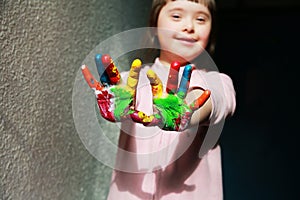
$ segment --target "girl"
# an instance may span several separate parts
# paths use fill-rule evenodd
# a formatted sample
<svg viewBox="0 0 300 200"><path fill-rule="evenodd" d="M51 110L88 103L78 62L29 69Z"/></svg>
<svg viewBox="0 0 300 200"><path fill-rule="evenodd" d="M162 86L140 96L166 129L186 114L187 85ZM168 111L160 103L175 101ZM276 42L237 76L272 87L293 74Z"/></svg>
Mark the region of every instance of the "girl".
<svg viewBox="0 0 300 200"><path fill-rule="evenodd" d="M181 133L161 130L156 127L146 127L129 121L123 123L119 143L119 147L126 152L133 152L133 157L124 155L124 151L120 151L117 160L116 166L121 165L123 170L114 170L108 198L109 200L124 199L128 200L139 199L181 200L186 199L190 200L195 199L215 200L223 198L220 147L217 145L208 151L200 149L206 134L214 134L214 131L209 132L208 124L212 125L217 124L235 111L235 92L231 80L227 75L215 72L206 72L202 70L193 71L190 86L200 86L211 90L211 96L205 104L193 114L190 127ZM178 61L183 65L193 62L203 51L204 47L209 53L214 50L213 31L212 32L215 6L214 0L154 0L151 13L150 26L158 28L157 37L161 49L159 56L151 68L166 85L170 64L174 61ZM142 110L146 113L152 114L151 90L150 85L142 82L147 79L142 70L137 91L136 106L137 110ZM201 95L202 90L195 90L188 95L187 99ZM166 29L171 31L163 31Z"/></svg>
<svg viewBox="0 0 300 200"><path fill-rule="evenodd" d="M180 131L167 131L155 126L150 127L128 120L122 121L118 153L108 196L108 200L144 200L149 199L172 200L195 199L214 200L223 199L220 146L216 143L219 136L218 129L222 128L222 124L225 118L233 114L235 107L235 92L231 79L227 75L214 71L208 72L202 69L195 69L191 75L190 84L191 91L189 91L185 99L188 104L198 98L203 92L202 88L209 89L212 93L204 104L192 114L188 128ZM151 88L146 73L150 68L153 72L155 77L159 77L163 85L167 85L170 66L173 61L178 61L182 66L193 63L199 68L197 61L200 55L204 54L204 49L211 53L214 48L213 27L215 4L214 0L153 0L150 22L150 27L157 27L156 38L160 46L159 56L151 67L145 67L135 74L140 76L136 90L135 109L143 112L148 116L152 116L154 109L152 99ZM126 74L122 74L122 78L132 78L133 71ZM179 76L183 74L183 67L180 67ZM139 66L134 61L133 66Z"/></svg>

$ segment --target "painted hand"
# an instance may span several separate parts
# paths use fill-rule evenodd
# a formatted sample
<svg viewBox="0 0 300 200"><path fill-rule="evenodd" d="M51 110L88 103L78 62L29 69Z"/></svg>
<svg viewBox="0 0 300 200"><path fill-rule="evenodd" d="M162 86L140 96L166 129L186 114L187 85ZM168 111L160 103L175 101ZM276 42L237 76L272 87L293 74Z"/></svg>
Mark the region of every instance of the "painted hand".
<svg viewBox="0 0 300 200"><path fill-rule="evenodd" d="M97 54L95 57L95 61L100 79L99 83L92 75L86 65L82 65L82 72L84 77L90 88L94 90L96 97L99 109L102 117L109 121L113 122L117 122L129 117L130 114L134 112L133 107L138 79L142 63L139 59L135 59L132 63L126 85L122 85L121 77L117 68L114 64L110 56L106 54L105 55Z"/></svg>
<svg viewBox="0 0 300 200"><path fill-rule="evenodd" d="M185 98L187 94L189 87L190 78L194 67L193 65L189 65L185 66L179 87L177 89L178 81L178 74L180 67L180 63L176 62L172 62L169 74L166 91L166 95L163 94L163 86L161 81L157 75L151 69L147 73L152 89L154 110L154 114L149 116L145 115L144 113L139 111L135 111L131 116L134 121L144 124L146 126L159 126L162 130L176 131L180 131L185 130L188 126L192 115L194 111L202 106L206 102L210 95L210 91L205 89L201 96L196 99L189 105L185 102Z"/></svg>

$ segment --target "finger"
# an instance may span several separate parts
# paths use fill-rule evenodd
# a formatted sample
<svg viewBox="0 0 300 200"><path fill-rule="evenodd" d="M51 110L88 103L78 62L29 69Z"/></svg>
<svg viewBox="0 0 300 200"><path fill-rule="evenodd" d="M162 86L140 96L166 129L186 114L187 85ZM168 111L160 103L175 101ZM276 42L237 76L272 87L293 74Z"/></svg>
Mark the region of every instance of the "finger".
<svg viewBox="0 0 300 200"><path fill-rule="evenodd" d="M201 96L194 101L190 106L190 107L193 111L199 108L204 105L204 104L208 99L210 96L211 92L209 90L205 90L201 95Z"/></svg>
<svg viewBox="0 0 300 200"><path fill-rule="evenodd" d="M175 61L176 62L172 62L170 67L168 79L167 84L166 92L169 94L175 94L177 89L178 83L178 74L180 67L180 63Z"/></svg>
<svg viewBox="0 0 300 200"><path fill-rule="evenodd" d="M118 70L110 56L107 54L106 54L102 56L102 62L104 66L107 69L105 70L109 78L110 82L111 85L115 85L118 84L121 78L120 74Z"/></svg>
<svg viewBox="0 0 300 200"><path fill-rule="evenodd" d="M144 112L140 111L134 110L134 112L130 114L131 119L135 122L140 123L146 126L156 126L161 124L161 121L162 117L158 114L147 116Z"/></svg>
<svg viewBox="0 0 300 200"><path fill-rule="evenodd" d="M139 78L139 74L141 69L142 64L141 60L137 59L136 59L132 62L131 67L129 73L129 75L127 81L127 86L129 87L129 91L133 94L132 95L135 93Z"/></svg>
<svg viewBox="0 0 300 200"><path fill-rule="evenodd" d="M179 87L177 92L177 96L183 99L184 99L187 93L187 91L189 87L191 75L194 68L194 65L190 64L188 65L186 65L183 72Z"/></svg>
<svg viewBox="0 0 300 200"><path fill-rule="evenodd" d="M163 85L160 79L157 75L153 70L149 69L147 72L147 76L150 82L152 90L152 94L154 98L157 98L162 96L163 92Z"/></svg>
<svg viewBox="0 0 300 200"><path fill-rule="evenodd" d="M90 88L98 90L102 90L102 87L98 81L93 77L88 68L86 65L82 65L81 70L82 68L82 73L84 77Z"/></svg>
<svg viewBox="0 0 300 200"><path fill-rule="evenodd" d="M100 79L101 83L104 85L109 85L110 83L109 77L102 62L102 54L96 54L95 57L95 61L97 69Z"/></svg>

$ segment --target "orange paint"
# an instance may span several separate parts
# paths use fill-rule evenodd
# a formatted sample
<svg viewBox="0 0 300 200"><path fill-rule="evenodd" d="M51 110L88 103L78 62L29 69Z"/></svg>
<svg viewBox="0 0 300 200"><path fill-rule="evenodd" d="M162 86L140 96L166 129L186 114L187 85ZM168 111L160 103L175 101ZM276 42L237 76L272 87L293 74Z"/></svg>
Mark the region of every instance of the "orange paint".
<svg viewBox="0 0 300 200"><path fill-rule="evenodd" d="M211 92L209 90L205 90L199 98L195 100L193 107L192 105L191 108L193 110L195 110L199 108L207 101L210 96Z"/></svg>
<svg viewBox="0 0 300 200"><path fill-rule="evenodd" d="M103 88L97 80L93 77L88 68L86 65L84 65L81 67L83 75L90 88L93 88L97 90L102 90Z"/></svg>

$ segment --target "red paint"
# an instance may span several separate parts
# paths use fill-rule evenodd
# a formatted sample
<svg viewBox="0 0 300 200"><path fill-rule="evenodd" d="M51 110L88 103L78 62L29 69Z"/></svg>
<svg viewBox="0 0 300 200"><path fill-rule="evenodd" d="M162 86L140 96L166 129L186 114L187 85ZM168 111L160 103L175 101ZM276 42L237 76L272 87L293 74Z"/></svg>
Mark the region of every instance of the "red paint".
<svg viewBox="0 0 300 200"><path fill-rule="evenodd" d="M102 57L102 62L107 73L110 80L110 84L113 85L117 84L120 80L120 76L119 72L117 68L114 64L111 58L108 54L104 54Z"/></svg>
<svg viewBox="0 0 300 200"><path fill-rule="evenodd" d="M175 94L177 90L178 84L178 74L180 67L180 63L176 61L175 61L173 62L172 62L170 67L168 80L167 84L167 88L166 89L167 93Z"/></svg>
<svg viewBox="0 0 300 200"><path fill-rule="evenodd" d="M111 55L105 54L101 56L103 57L101 59L104 66L106 66L110 64L112 60L110 56Z"/></svg>
<svg viewBox="0 0 300 200"><path fill-rule="evenodd" d="M180 125L176 131L181 131L185 130L188 126L191 118L192 112L186 112L181 118L181 120Z"/></svg>
<svg viewBox="0 0 300 200"><path fill-rule="evenodd" d="M101 114L103 118L107 119L107 120L112 122L116 122L116 120L114 116L113 112L108 111L109 109L112 105L110 99L113 98L113 95L108 93L108 91L102 91L102 93L97 95L97 101L99 108Z"/></svg>

